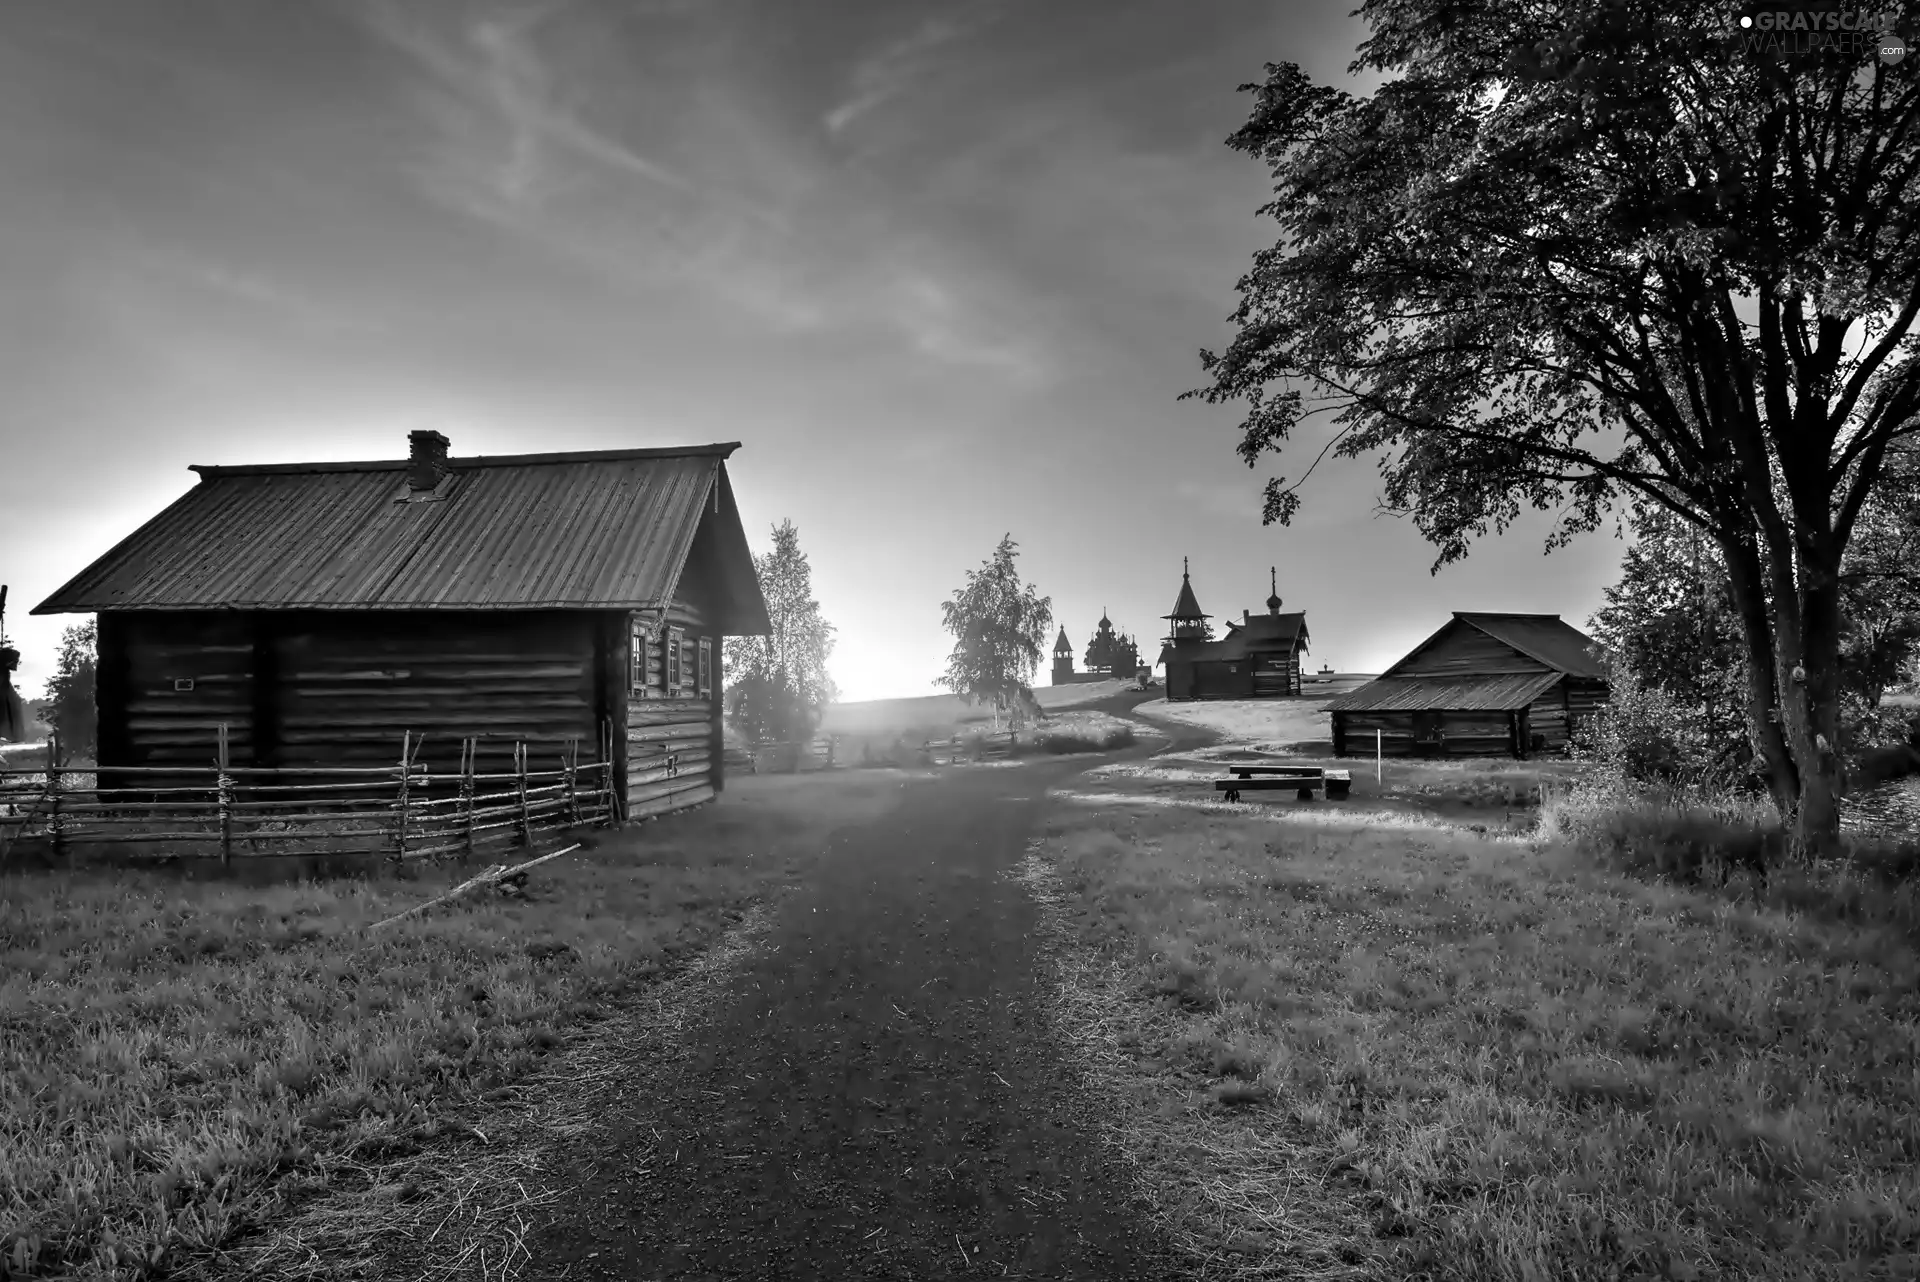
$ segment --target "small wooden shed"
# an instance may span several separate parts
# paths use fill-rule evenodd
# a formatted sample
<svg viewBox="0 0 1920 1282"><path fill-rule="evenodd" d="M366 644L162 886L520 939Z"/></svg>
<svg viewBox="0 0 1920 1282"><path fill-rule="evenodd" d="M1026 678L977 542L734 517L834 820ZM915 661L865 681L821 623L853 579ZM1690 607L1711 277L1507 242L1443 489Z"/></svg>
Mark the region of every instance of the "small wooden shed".
<svg viewBox="0 0 1920 1282"><path fill-rule="evenodd" d="M235 763L282 767L395 764L403 731L423 740L420 759L436 772L456 770L463 739L478 738L479 770L508 769L516 740L552 754L575 742L583 762L610 754L627 783L627 816L660 813L708 800L722 788L721 646L725 635L765 635L771 628L724 463L738 444L453 459L441 433L413 432L405 461L194 467L200 483L44 601L34 612L98 615L99 766L209 765L223 722Z"/></svg>
<svg viewBox="0 0 1920 1282"><path fill-rule="evenodd" d="M1451 620L1376 679L1329 702L1335 755L1371 755L1378 739L1380 752L1395 756L1506 755L1523 758L1542 752L1565 752L1574 725L1606 704L1608 690L1598 644L1554 615L1456 612Z"/></svg>

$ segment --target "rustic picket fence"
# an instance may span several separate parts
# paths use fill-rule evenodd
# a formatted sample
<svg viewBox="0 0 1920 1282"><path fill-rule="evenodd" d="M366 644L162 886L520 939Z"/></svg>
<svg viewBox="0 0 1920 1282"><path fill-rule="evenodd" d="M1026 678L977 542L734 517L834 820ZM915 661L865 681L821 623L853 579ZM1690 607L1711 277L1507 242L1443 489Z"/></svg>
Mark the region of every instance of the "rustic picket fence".
<svg viewBox="0 0 1920 1282"><path fill-rule="evenodd" d="M462 856L505 842L531 848L541 833L620 822L621 800L603 742L599 760L582 761L579 742L541 746L513 743L511 770L478 770L479 741L462 740L458 771L435 773L420 761L421 738L406 733L394 765L369 767L247 767L230 764L226 728L222 725L210 767L60 767L57 741L50 741L44 766L0 769L0 862L16 849L42 844L58 858L85 848L132 845L165 846L168 856L233 858L269 855L384 855L395 861ZM102 773L115 782L101 788Z"/></svg>

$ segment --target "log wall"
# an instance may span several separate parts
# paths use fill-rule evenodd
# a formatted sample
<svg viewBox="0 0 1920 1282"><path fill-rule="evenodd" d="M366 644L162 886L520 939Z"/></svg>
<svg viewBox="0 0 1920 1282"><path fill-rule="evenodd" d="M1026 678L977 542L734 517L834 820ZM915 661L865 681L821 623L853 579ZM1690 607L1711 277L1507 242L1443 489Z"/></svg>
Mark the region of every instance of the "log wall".
<svg viewBox="0 0 1920 1282"><path fill-rule="evenodd" d="M214 758L219 724L227 723L233 764L300 768L397 764L404 733L420 747L419 760L437 773L458 770L462 739L477 738L477 770L511 770L514 742L526 742L553 756L565 742L578 741L581 761L598 759L604 687L596 659L604 650L604 619L588 612L195 612L104 613L100 617L101 765L208 765Z"/></svg>
<svg viewBox="0 0 1920 1282"><path fill-rule="evenodd" d="M100 619L101 765L210 765L220 723L228 724L230 759L236 764L286 767L396 764L403 734L412 734L422 763L437 774L458 770L462 740L476 738L477 770L510 770L516 741L550 755L577 741L582 762L600 759L603 728L611 731L617 771L625 778L626 817L664 813L712 799L724 785L721 708L723 638L713 633L697 590L658 616L636 618L623 612L198 612L104 614ZM642 626L638 663L632 645L635 623ZM677 653L669 653L671 630L679 630Z"/></svg>
<svg viewBox="0 0 1920 1282"><path fill-rule="evenodd" d="M1506 711L1449 711L1438 715L1442 739L1438 753L1428 745L1415 741L1415 712L1363 711L1333 712L1334 747L1337 756L1371 756L1375 751L1375 733L1381 731L1381 755L1397 757L1515 755L1514 714Z"/></svg>
<svg viewBox="0 0 1920 1282"><path fill-rule="evenodd" d="M689 590L659 618L635 617L628 634L641 648L625 655L631 680L625 714L625 754L627 814L632 819L678 810L713 799L724 785L724 756L721 726L722 638L712 633L700 593Z"/></svg>
<svg viewBox="0 0 1920 1282"><path fill-rule="evenodd" d="M96 696L99 708L99 761L105 765L209 765L215 758L219 724L227 723L232 760L250 762L255 752L254 639L249 617L241 614L148 612L100 615L98 622Z"/></svg>
<svg viewBox="0 0 1920 1282"><path fill-rule="evenodd" d="M420 760L436 771L457 770L461 739L475 736L479 770L510 769L514 742L548 745L579 741L583 759L597 756L600 736L596 664L597 618L588 612L286 613L273 620L278 678L267 764L284 766L386 764L395 761L402 730L421 739Z"/></svg>

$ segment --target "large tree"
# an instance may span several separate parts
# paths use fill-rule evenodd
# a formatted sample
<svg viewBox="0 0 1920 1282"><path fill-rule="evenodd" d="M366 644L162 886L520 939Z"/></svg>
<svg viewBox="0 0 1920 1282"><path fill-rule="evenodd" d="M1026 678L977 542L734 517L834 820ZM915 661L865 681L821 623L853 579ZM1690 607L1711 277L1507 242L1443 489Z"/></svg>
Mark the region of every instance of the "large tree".
<svg viewBox="0 0 1920 1282"><path fill-rule="evenodd" d="M1741 28L1722 0L1509 4L1447 0L1368 0L1359 11L1372 30L1353 69L1389 77L1369 98L1313 83L1294 65L1270 64L1249 121L1228 143L1268 164L1280 237L1242 280L1233 345L1201 356L1212 382L1191 395L1249 402L1238 451L1251 467L1268 451L1286 453L1309 416L1327 415L1332 439L1306 448L1380 459L1386 506L1408 514L1438 549L1435 572L1530 507L1556 514L1549 549L1601 524L1627 494L1663 508L1713 542L1725 566L1747 661L1746 705L1772 792L1802 846L1827 847L1837 837L1842 562L1892 446L1920 429L1920 372L1912 327L1920 307L1920 59L1884 62L1870 33L1838 32L1828 38ZM1266 485L1265 519L1285 523L1297 508L1296 485L1279 476Z"/></svg>
<svg viewBox="0 0 1920 1282"><path fill-rule="evenodd" d="M966 583L942 604L944 627L956 638L946 672L935 681L974 703L986 703L994 709L996 723L1000 710L1024 704L1031 696L1030 681L1042 657L1053 623L1050 597L1041 597L1031 584L1023 584L1015 564L1018 546L1008 533L979 569L968 572Z"/></svg>
<svg viewBox="0 0 1920 1282"><path fill-rule="evenodd" d="M812 589L810 565L791 519L772 529L773 548L755 558L755 568L772 627L768 636L729 638L725 648L726 707L729 717L746 735L759 740L787 742L809 738L836 693L825 664L833 648L834 627L824 619Z"/></svg>

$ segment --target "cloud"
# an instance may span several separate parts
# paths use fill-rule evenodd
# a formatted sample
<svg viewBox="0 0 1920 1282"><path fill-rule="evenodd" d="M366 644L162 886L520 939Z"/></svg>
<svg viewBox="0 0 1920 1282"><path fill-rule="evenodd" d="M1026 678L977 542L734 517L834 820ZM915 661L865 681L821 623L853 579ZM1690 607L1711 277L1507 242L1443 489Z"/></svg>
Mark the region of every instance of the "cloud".
<svg viewBox="0 0 1920 1282"><path fill-rule="evenodd" d="M897 96L923 74L930 54L960 35L961 28L949 19L929 19L908 36L885 46L856 65L850 79L851 97L824 113L822 122L829 135L838 136L872 110Z"/></svg>
<svg viewBox="0 0 1920 1282"><path fill-rule="evenodd" d="M473 6L403 7L392 0L373 0L366 9L369 30L430 73L439 91L429 99L431 112L445 131L450 147L440 158L443 181L468 186L512 211L537 211L546 195L569 186L566 165L581 166L691 195L699 191L690 179L592 126L560 96L561 84L539 46L541 32L566 14L566 2L512 11L473 10Z"/></svg>
<svg viewBox="0 0 1920 1282"><path fill-rule="evenodd" d="M922 228L907 225L883 184L816 161L782 109L701 63L699 45L646 44L652 29L611 28L605 16L563 3L514 12L471 4L402 7L397 0L371 0L368 29L425 74L415 89L430 133L430 159L414 172L428 198L624 286L648 292L677 286L744 313L777 333L886 331L929 366L977 371L1026 386L1045 378L1052 367L1047 320L1018 283ZM855 75L855 99L833 112L843 128L868 106L905 88L925 58L959 31L952 23L931 22L867 60Z"/></svg>

